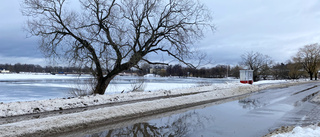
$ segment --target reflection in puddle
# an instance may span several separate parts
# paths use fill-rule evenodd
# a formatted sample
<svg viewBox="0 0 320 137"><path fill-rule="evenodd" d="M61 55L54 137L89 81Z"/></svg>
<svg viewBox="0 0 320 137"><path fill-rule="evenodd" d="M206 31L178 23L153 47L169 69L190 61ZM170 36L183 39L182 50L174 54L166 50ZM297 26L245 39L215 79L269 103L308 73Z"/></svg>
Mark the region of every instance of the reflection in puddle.
<svg viewBox="0 0 320 137"><path fill-rule="evenodd" d="M238 101L233 101L225 104L215 105L204 108L192 110L186 112L165 117L144 122L137 123L123 128L114 129L96 133L90 135L86 135L86 137L94 137L117 136L163 136L167 137L172 136L205 136L203 137L210 136L218 137L221 136L256 136L255 132L251 132L252 129L258 130L265 129L265 126L271 126L272 122L269 118L264 118L260 116L256 115L256 117L249 116L248 114L250 110L246 109L239 105ZM264 124L260 123L264 122Z"/></svg>
<svg viewBox="0 0 320 137"><path fill-rule="evenodd" d="M209 119L200 116L199 113L195 112L189 112L185 114L181 115L174 115L169 117L165 119L161 119L160 121L154 120L148 122L138 123L132 125L124 128L114 129L108 130L103 132L97 133L90 135L85 136L87 137L103 137L124 136L134 136L138 137L142 136L151 137L158 136L171 137L182 136L186 136L191 133L196 129L200 129L204 128L204 123Z"/></svg>
<svg viewBox="0 0 320 137"><path fill-rule="evenodd" d="M239 105L240 105L245 109L254 109L259 108L266 105L266 104L261 102L257 99L246 98L246 99L239 100Z"/></svg>

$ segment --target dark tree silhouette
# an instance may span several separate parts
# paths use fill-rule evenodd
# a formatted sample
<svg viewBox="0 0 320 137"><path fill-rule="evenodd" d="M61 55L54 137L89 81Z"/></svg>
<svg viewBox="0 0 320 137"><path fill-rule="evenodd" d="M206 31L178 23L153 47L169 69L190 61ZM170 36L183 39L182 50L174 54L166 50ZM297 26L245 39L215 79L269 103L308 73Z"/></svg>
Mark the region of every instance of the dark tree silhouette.
<svg viewBox="0 0 320 137"><path fill-rule="evenodd" d="M295 62L301 64L306 72L309 74L310 78L310 80L313 80L313 75L315 76L315 80L317 80L317 77L319 68L320 52L320 48L319 44L315 43L315 44L306 45L302 48L300 48L297 54L293 59Z"/></svg>
<svg viewBox="0 0 320 137"><path fill-rule="evenodd" d="M78 5L65 0L24 0L22 13L29 17L27 29L32 36L37 36L41 37L41 48L48 57L62 57L68 59L75 64L84 64L90 66L97 83L94 88L94 94L104 94L111 80L119 73L134 67L138 67L139 62L143 61L152 64L167 64L162 62L156 62L147 59L147 55L152 54L165 53L183 63L192 66L187 60L192 58L193 49L190 44L203 37L203 33L206 28L213 29L213 25L210 24L211 16L209 11L199 1L189 0L80 0L79 3L82 7L81 9L70 5Z"/></svg>
<svg viewBox="0 0 320 137"><path fill-rule="evenodd" d="M241 64L247 67L251 70L253 70L253 75L254 81L258 81L258 75L261 74L265 75L266 71L270 70L266 68L270 68L273 61L272 60L268 55L264 55L258 52L247 52L241 56L242 60Z"/></svg>

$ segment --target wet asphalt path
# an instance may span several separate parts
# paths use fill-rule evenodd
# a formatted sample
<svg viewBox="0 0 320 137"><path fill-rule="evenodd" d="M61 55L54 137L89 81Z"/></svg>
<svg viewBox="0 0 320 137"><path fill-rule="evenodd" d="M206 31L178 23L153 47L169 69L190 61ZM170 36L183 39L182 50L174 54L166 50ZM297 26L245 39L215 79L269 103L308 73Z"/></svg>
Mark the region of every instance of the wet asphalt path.
<svg viewBox="0 0 320 137"><path fill-rule="evenodd" d="M120 127L110 126L96 130L89 129L80 134L83 136L109 136L120 135L131 136L175 136L224 137L257 137L262 136L282 126L299 125L306 125L320 122L320 105L316 103L312 103L310 100L320 92L320 83L309 83L305 84L283 88L262 90L262 91L252 94L248 97L221 104L209 104L196 108L194 108L184 111L173 112L169 115L167 114L156 118L136 120L136 123L124 124L125 126Z"/></svg>

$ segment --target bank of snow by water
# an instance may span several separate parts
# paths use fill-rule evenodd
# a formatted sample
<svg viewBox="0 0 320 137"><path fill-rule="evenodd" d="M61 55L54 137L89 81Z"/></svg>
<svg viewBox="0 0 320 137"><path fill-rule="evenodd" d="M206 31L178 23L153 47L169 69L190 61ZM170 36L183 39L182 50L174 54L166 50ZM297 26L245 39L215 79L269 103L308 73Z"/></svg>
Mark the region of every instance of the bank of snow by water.
<svg viewBox="0 0 320 137"><path fill-rule="evenodd" d="M320 135L320 129L319 125L308 125L310 126L302 127L298 126L293 128L294 129L290 128L288 128L293 130L289 131L283 131L286 133L280 133L272 135L271 137L319 137Z"/></svg>
<svg viewBox="0 0 320 137"><path fill-rule="evenodd" d="M29 114L41 112L45 112L57 110L63 110L73 108L92 106L110 103L114 103L128 101L143 99L175 95L188 94L197 93L206 91L210 91L210 94L214 95L215 98L219 98L227 96L237 95L245 93L249 91L253 91L257 90L258 86L243 85L238 83L227 83L223 84L214 84L210 86L196 87L187 88L182 89L166 90L162 90L151 92L134 92L118 94L108 95L94 95L72 98L62 98L45 100L31 101L20 102L2 103L0 105L0 117L14 116L19 115ZM227 90L229 91L222 91Z"/></svg>
<svg viewBox="0 0 320 137"><path fill-rule="evenodd" d="M33 134L48 134L71 131L88 125L90 126L105 120L115 119L128 116L139 115L169 108L203 102L210 100L234 96L245 94L272 87L282 87L301 83L301 81L272 81L266 82L256 83L252 85L246 85L235 83L214 84L210 86L194 87L186 89L164 90L153 92L145 92L129 93L110 95L101 95L89 96L67 99L56 99L36 101L18 102L4 103L0 104L0 116L4 117L51 111L56 110L63 110L73 108L98 105L115 102L120 102L148 98L184 94L190 94L176 97L145 101L128 104L120 105L112 107L108 107L76 113L62 115L38 119L22 121L14 123L0 125L0 134L6 136L20 136ZM191 94L192 93L198 93L196 94Z"/></svg>
<svg viewBox="0 0 320 137"><path fill-rule="evenodd" d="M91 90L92 82L92 76L83 74L82 76L75 74L60 74L52 75L48 73L18 73L20 74L12 73L9 74L5 73L0 73L0 102L6 103L10 102L25 101L41 100L59 98L66 98L73 95L72 93L75 89L85 91ZM200 85L210 84L225 83L237 83L240 81L236 79L229 79L225 78L217 79L184 77L186 78L170 77L149 77L127 76L116 76L111 82L106 91L106 94L118 94L122 92L130 92L135 86L139 85L143 80L143 90L153 92L161 89L166 90L188 88Z"/></svg>
<svg viewBox="0 0 320 137"><path fill-rule="evenodd" d="M51 111L58 110L63 110L67 109L83 107L99 105L103 104L120 102L159 97L176 95L187 94L200 93L198 92L210 91L206 94L210 95L209 99L221 98L239 95L257 91L263 89L270 87L285 86L290 84L301 83L301 81L288 81L281 80L277 81L264 81L256 83L252 85L246 85L238 83L213 84L209 86L194 87L181 89L167 90L162 90L151 92L133 92L120 94L106 95L95 95L87 96L72 98L63 98L44 100L17 102L4 103L0 103L0 117L3 117L20 115Z"/></svg>

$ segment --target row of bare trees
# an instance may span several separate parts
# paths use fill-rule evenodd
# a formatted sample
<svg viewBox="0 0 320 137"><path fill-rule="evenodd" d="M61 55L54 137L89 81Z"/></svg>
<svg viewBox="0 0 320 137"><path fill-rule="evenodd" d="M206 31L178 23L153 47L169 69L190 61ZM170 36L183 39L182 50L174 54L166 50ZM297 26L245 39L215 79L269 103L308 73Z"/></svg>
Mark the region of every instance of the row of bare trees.
<svg viewBox="0 0 320 137"><path fill-rule="evenodd" d="M310 44L300 48L296 55L286 62L286 64L282 63L274 64L270 56L262 54L258 52L247 52L241 56L242 60L240 64L246 68L254 71L254 81L258 81L260 77L261 78L265 79L269 76L271 76L275 79L297 79L302 77L306 77L306 73L308 74L311 80L317 80L318 76L318 72L320 68L320 45L318 43Z"/></svg>
<svg viewBox="0 0 320 137"><path fill-rule="evenodd" d="M258 81L259 78L257 77L260 75L265 78L268 76L268 72L270 69L273 62L271 58L267 55L264 55L258 52L247 52L241 56L242 60L242 62L240 62L240 64L247 67L248 69L253 70L253 75L254 81Z"/></svg>
<svg viewBox="0 0 320 137"><path fill-rule="evenodd" d="M291 58L291 59L284 63L275 63L270 56L257 52L253 52L253 51L245 53L241 56L242 60L238 65L230 67L229 65L218 65L214 67L197 69L188 67L184 67L180 65L170 65L166 67L158 67L160 68L152 73L162 76L190 76L199 77L216 78L220 78L229 76L232 77L239 78L239 70L244 69L249 69L254 70L254 80L257 81L261 79L296 79L310 77L311 81L314 77L317 81L318 73L320 66L320 45L316 43L316 44L305 45L304 47L300 48L296 55ZM147 70L145 66L143 70ZM150 68L150 66L147 67Z"/></svg>
<svg viewBox="0 0 320 137"><path fill-rule="evenodd" d="M314 75L315 80L317 80L318 76L318 72L320 68L320 45L317 43L313 44L303 46L305 47L300 48L298 53L296 55L292 60L297 63L300 64L303 69L309 74L310 80L312 80Z"/></svg>
<svg viewBox="0 0 320 137"><path fill-rule="evenodd" d="M317 43L313 43L315 44L309 44L304 46L299 49L295 56L294 56L290 59L286 65L287 71L283 71L283 69L282 68L283 73L283 74L287 73L288 78L295 79L302 77L307 77L307 75L309 76L310 80L317 80L318 76L318 72L320 68L320 45ZM279 68L278 68L278 70L282 70ZM280 67L279 65L277 66Z"/></svg>

